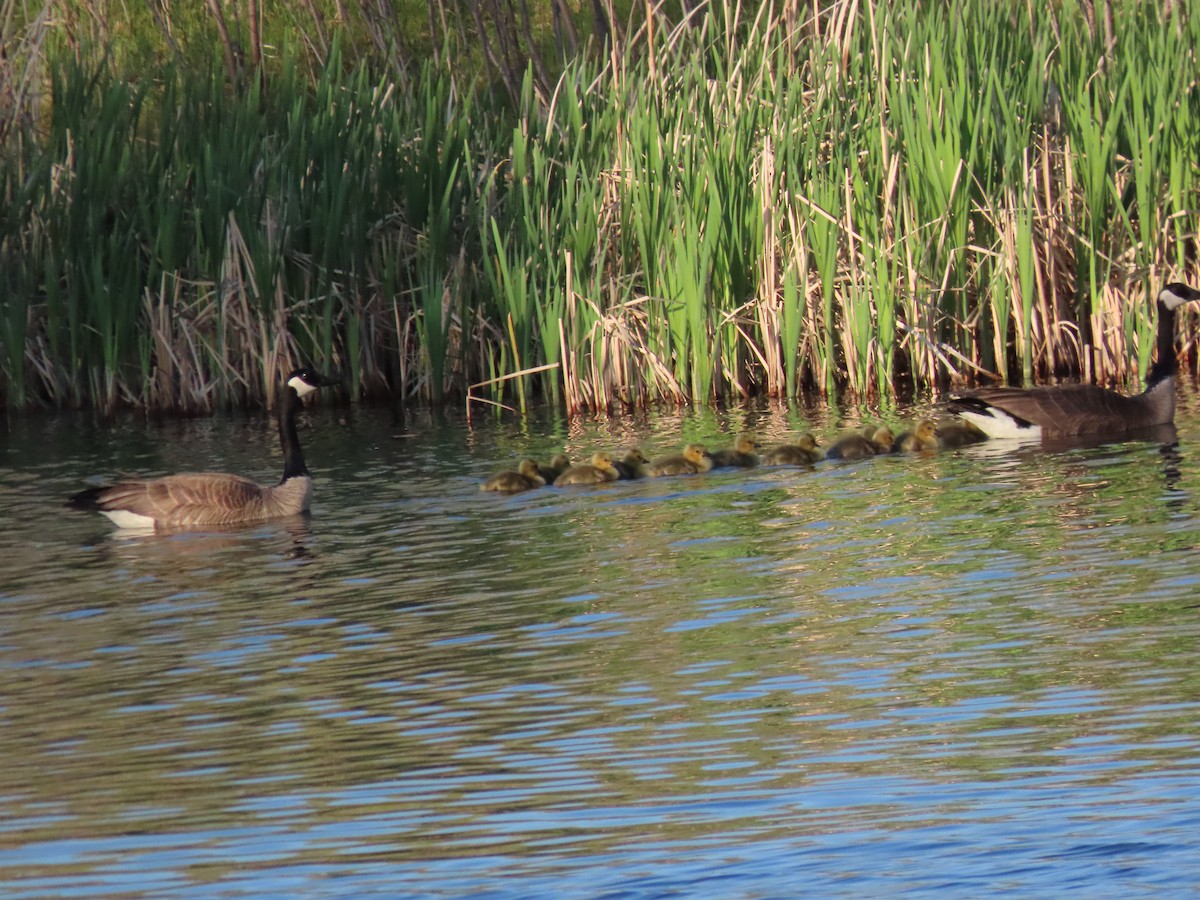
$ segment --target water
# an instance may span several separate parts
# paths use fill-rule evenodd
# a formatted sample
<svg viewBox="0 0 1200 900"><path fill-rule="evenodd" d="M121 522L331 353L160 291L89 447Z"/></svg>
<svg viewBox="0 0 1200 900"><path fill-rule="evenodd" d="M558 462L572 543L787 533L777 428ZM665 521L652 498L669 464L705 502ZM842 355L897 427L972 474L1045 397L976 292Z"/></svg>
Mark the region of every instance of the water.
<svg viewBox="0 0 1200 900"><path fill-rule="evenodd" d="M317 482L312 519L223 532L124 538L101 517L59 510L60 499L100 476L216 468L274 481L281 465L271 422L256 416L98 426L79 416L32 417L8 423L0 463L0 886L3 896L603 896L776 897L815 894L1171 896L1190 893L1200 880L1200 516L1200 403L1185 397L1177 453L1141 441L1043 451L984 449L800 469L756 470L501 497L478 493L478 482L517 456L640 444L655 453L697 438L717 444L747 425L774 441L805 419L780 408L596 423L399 420L382 411L313 410L301 433ZM819 410L808 420L827 442L837 429Z"/></svg>

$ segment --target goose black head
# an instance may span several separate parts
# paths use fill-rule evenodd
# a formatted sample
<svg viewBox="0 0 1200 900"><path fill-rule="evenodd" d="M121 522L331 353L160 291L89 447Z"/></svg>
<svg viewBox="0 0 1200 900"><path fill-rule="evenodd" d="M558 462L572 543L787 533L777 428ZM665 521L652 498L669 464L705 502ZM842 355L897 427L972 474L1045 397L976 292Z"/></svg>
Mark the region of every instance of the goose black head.
<svg viewBox="0 0 1200 900"><path fill-rule="evenodd" d="M1180 282L1167 283L1162 289L1158 297L1158 303L1172 311L1184 304L1193 301L1200 300L1200 291Z"/></svg>
<svg viewBox="0 0 1200 900"><path fill-rule="evenodd" d="M310 368L299 368L292 371L285 380L285 384L296 392L297 396L302 397L321 387L333 386L339 384L340 380L328 377Z"/></svg>

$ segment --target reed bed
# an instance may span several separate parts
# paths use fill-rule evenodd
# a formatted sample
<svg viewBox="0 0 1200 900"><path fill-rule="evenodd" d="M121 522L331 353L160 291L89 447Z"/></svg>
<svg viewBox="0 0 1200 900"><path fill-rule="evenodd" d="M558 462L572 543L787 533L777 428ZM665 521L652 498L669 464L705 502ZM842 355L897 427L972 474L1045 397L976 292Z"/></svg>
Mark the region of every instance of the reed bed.
<svg viewBox="0 0 1200 900"><path fill-rule="evenodd" d="M855 402L883 402L972 380L1032 381L1071 376L1130 386L1146 371L1153 347L1152 290L1168 277L1197 282L1200 0L1166 5L1119 3L1113 44L1071 4L841 0L829 5L724 1L700 4L682 21L655 7L618 47L569 60L549 93L531 68L511 105L431 61L400 83L367 61L347 62L335 37L317 75L284 53L268 77L231 88L221 58L205 69L167 64L135 80L103 59L47 43L38 21L9 45L2 152L0 376L7 404L148 408L193 412L270 399L277 374L304 360L344 373L352 397L521 408L544 396L573 412L814 392Z"/></svg>

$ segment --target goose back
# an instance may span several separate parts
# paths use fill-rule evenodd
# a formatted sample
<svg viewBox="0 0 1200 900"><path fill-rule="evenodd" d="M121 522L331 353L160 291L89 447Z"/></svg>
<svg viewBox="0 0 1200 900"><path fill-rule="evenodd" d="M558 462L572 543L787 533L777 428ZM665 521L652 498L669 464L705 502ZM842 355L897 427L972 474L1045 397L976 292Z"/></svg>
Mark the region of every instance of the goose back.
<svg viewBox="0 0 1200 900"><path fill-rule="evenodd" d="M949 408L985 431L989 431L989 424L999 420L998 413L1008 416L1014 424L1014 431L1036 428L1047 433L1068 436L1081 434L1137 430L1170 423L1174 416L1174 379L1168 379L1152 386L1142 394L1125 396L1096 385L1069 385L1028 388L992 388L967 392L953 399Z"/></svg>
<svg viewBox="0 0 1200 900"><path fill-rule="evenodd" d="M182 473L151 480L126 480L107 486L88 489L73 496L68 503L72 508L99 511L120 527L159 527L180 528L254 523L301 514L309 510L312 494L312 478L307 475L291 477L274 486L263 486L240 476L218 473Z"/></svg>

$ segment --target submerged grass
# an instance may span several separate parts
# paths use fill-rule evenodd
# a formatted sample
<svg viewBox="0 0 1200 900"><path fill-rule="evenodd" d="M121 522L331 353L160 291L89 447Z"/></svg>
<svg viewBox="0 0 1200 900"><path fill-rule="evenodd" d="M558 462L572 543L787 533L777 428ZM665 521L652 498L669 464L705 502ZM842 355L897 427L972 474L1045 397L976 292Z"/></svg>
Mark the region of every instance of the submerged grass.
<svg viewBox="0 0 1200 900"><path fill-rule="evenodd" d="M1111 47L1075 6L958 1L771 5L727 1L698 5L684 22L656 7L619 48L567 62L553 91L540 90L531 69L514 107L492 101L432 62L401 83L343 59L336 38L316 79L284 54L268 77L231 91L221 59L204 69L167 64L136 80L104 60L47 44L40 19L14 37L5 72L46 73L9 93L2 154L0 369L6 403L196 410L266 398L280 370L309 359L344 373L353 396L525 405L543 395L574 410L816 392L868 403L981 377L1025 382L1071 374L1130 385L1147 369L1154 342L1150 293L1164 278L1200 279L1196 261L1200 96L1193 48L1200 42L1200 0L1169 5L1116 3L1122 25Z"/></svg>

